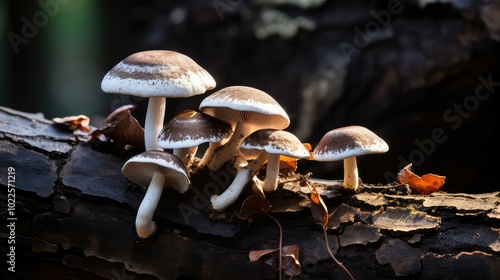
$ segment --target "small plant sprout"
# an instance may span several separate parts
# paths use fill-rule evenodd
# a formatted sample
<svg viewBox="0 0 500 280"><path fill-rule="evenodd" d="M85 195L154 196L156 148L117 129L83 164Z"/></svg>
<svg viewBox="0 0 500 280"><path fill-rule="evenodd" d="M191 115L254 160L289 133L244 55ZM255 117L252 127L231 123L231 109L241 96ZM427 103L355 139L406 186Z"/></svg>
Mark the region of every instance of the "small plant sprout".
<svg viewBox="0 0 500 280"><path fill-rule="evenodd" d="M169 187L181 193L185 193L191 186L187 171L181 161L175 156L166 152L150 150L134 156L125 163L122 169L123 174L133 182L147 189L146 193L139 207L135 222L137 234L141 238L148 238L154 235L156 231L156 225L153 221L153 216L161 196L164 187Z"/></svg>
<svg viewBox="0 0 500 280"><path fill-rule="evenodd" d="M163 126L166 102L166 98L184 98L205 93L208 90L215 88L216 82L208 72L187 56L178 52L163 50L151 50L134 53L120 62L109 71L104 77L101 83L101 89L108 93L127 94L149 99L144 128L145 146L146 150L158 150L157 139L159 133Z"/></svg>
<svg viewBox="0 0 500 280"><path fill-rule="evenodd" d="M375 154L384 153L389 150L387 143L373 132L366 128L361 126L347 126L331 130L325 134L313 151L313 158L317 161L336 161L343 160L344 164L344 176L343 187L348 190L356 192L359 184L358 171L356 157L369 154Z"/></svg>

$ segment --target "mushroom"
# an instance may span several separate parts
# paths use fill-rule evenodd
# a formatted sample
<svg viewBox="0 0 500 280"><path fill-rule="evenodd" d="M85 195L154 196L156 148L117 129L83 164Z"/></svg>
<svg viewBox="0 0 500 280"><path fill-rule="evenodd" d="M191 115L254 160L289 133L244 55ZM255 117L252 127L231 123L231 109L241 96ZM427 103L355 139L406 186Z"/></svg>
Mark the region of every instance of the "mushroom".
<svg viewBox="0 0 500 280"><path fill-rule="evenodd" d="M188 97L205 93L206 91L215 87L216 83L209 73L186 55L177 52L164 50L151 50L134 53L120 62L109 71L104 77L101 84L101 89L105 92L109 93L126 94L150 99L148 105L145 121L144 134L146 150L158 150L157 141L157 137L163 126L163 122L165 113L166 97L175 98Z"/></svg>
<svg viewBox="0 0 500 280"><path fill-rule="evenodd" d="M133 182L143 187L148 188L138 210L135 223L137 233L140 238L147 238L153 236L156 231L156 225L152 220L164 187L169 187L180 193L184 193L192 187L186 170L180 159L173 155L165 152L154 150L148 150L132 157L125 163L122 169L123 174Z"/></svg>
<svg viewBox="0 0 500 280"><path fill-rule="evenodd" d="M313 158L317 161L334 161L343 160L344 164L344 176L343 187L348 190L355 191L357 190L359 183L357 164L356 157L368 154L375 154L384 153L389 150L387 143L373 132L364 127L353 125L334 129L325 134L319 142L313 151Z"/></svg>
<svg viewBox="0 0 500 280"><path fill-rule="evenodd" d="M309 158L310 153L299 139L293 134L287 131L268 129L263 129L255 132L248 136L241 145L241 148L253 150L264 150L269 154L266 166L266 175L263 184L263 190L267 192L276 190L278 183L280 160L280 156L282 155L293 158L302 158L306 159Z"/></svg>
<svg viewBox="0 0 500 280"><path fill-rule="evenodd" d="M231 135L232 131L231 125L223 121L206 114L192 110L184 110L165 124L158 137L158 147L165 149L173 149L173 154L180 158L186 167L196 152L199 145L204 143L209 142L209 146L207 150L210 150L212 146Z"/></svg>
<svg viewBox="0 0 500 280"><path fill-rule="evenodd" d="M290 123L289 117L280 105L269 95L263 91L252 87L244 86L231 86L222 89L206 97L200 104L199 109L204 113L210 115L234 125L234 132L227 142L213 153L206 156L210 159L206 166L213 171L217 170L224 164L240 154L239 147L246 137L255 131L261 129L285 129ZM199 169L205 166L199 165Z"/></svg>
<svg viewBox="0 0 500 280"><path fill-rule="evenodd" d="M256 174L263 166L268 159L268 167L265 182L268 190L274 190L277 183L277 179L279 171L279 155L286 155L298 158L309 158L309 153L300 141L292 134L286 131L272 130L261 130L255 132L245 139L242 145L248 148L257 149L261 150L260 154L255 159L239 170L229 187L221 195L213 195L211 198L211 208L215 211L220 212L226 209L236 201L246 185Z"/></svg>

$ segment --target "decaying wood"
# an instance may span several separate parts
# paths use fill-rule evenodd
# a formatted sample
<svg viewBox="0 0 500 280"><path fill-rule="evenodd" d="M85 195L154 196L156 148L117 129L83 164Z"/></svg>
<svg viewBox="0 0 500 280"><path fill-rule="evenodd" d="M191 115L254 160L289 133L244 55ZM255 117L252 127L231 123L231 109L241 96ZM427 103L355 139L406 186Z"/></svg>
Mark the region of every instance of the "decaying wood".
<svg viewBox="0 0 500 280"><path fill-rule="evenodd" d="M145 191L128 182L121 172L122 164L134 153L84 141L67 128L57 126L39 114L29 114L0 107L0 196L7 202L7 168L15 168L16 274L2 269L2 276L36 279L275 279L277 273L267 264L249 261L248 253L253 250L278 248L278 230L274 222L264 217L255 217L250 224L229 215L238 211L237 205L220 220L206 211L210 194L221 189L229 180L228 173L209 173L187 194L182 195L165 190L155 217L159 230L152 240L137 240L134 228L135 213ZM298 173L283 179L279 191L266 195L272 206L271 213L283 226L283 245L299 246L302 273L294 279L347 279L347 275L332 261L325 247L322 229L314 221L309 208L309 189L302 184L308 179L318 189L329 210L328 237L334 253L356 279L396 279L400 277L411 279L500 279L500 192L482 194L436 193L425 196L411 194L405 185L378 186L365 184L356 195L345 193L334 184L328 186ZM2 252L7 251L8 228L1 226ZM7 222L7 204L1 203L2 220Z"/></svg>

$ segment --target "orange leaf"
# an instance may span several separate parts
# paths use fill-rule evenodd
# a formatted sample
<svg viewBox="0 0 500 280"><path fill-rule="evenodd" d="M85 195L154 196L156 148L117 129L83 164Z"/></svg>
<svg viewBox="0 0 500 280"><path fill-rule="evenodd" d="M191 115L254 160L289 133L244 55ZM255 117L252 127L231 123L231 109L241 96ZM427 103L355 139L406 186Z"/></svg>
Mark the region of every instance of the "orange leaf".
<svg viewBox="0 0 500 280"><path fill-rule="evenodd" d="M328 211L326 206L324 202L318 192L315 186L312 186L311 189L311 195L310 195L312 203L311 204L311 212L315 220L325 226L328 224Z"/></svg>
<svg viewBox="0 0 500 280"><path fill-rule="evenodd" d="M90 122L90 118L84 115L79 115L75 116L69 116L61 118L57 117L53 118L52 120L54 123L68 127L71 130L80 130L84 132L90 132L89 126Z"/></svg>
<svg viewBox="0 0 500 280"><path fill-rule="evenodd" d="M412 164L410 163L398 172L398 180L400 183L404 183L408 184L411 190L416 193L426 195L434 192L439 190L444 183L446 177L430 173L431 174L426 174L421 177L412 172L411 169Z"/></svg>

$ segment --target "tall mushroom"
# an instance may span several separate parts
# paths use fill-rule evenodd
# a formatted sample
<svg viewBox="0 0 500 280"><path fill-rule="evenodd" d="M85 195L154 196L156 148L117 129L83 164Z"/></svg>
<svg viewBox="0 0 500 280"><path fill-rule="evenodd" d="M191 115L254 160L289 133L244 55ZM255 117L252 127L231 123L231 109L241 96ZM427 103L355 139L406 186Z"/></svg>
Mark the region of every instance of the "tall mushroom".
<svg viewBox="0 0 500 280"><path fill-rule="evenodd" d="M199 145L208 142L209 144L208 150L210 150L214 143L217 143L231 135L232 131L231 125L223 121L206 114L192 110L185 110L167 122L161 131L158 137L158 147L165 149L173 149L173 154L181 159L185 166L187 166L196 152Z"/></svg>
<svg viewBox="0 0 500 280"><path fill-rule="evenodd" d="M239 155L239 147L246 137L255 131L261 129L285 129L290 123L289 117L281 106L269 95L263 91L252 87L244 86L231 86L219 90L206 97L201 103L199 108L202 112L230 123L234 126L234 131L229 140L212 155L208 156L210 159L206 166L211 170L218 170L223 164Z"/></svg>
<svg viewBox="0 0 500 280"><path fill-rule="evenodd" d="M138 210L135 223L137 233L140 238L147 238L153 236L156 230L156 225L153 221L153 216L161 196L164 187L169 187L181 193L186 192L191 186L187 171L181 161L175 156L165 152L154 150L148 150L129 159L123 166L122 171L125 176L135 183L147 189L146 193L142 201Z"/></svg>
<svg viewBox="0 0 500 280"><path fill-rule="evenodd" d="M145 145L146 150L158 150L157 141L157 137L163 126L163 122L165 113L166 97L175 98L179 98L188 97L205 93L208 90L215 88L216 82L208 72L187 56L178 52L163 50L151 50L134 53L120 62L109 71L104 77L101 83L101 88L104 92L111 93L132 95L149 99L144 129Z"/></svg>
<svg viewBox="0 0 500 280"><path fill-rule="evenodd" d="M358 172L356 157L369 154L376 154L388 152L389 148L386 142L373 132L365 127L354 125L334 129L325 134L319 142L313 151L313 158L317 161L334 161L343 160L344 164L344 175L343 188L356 192L359 184Z"/></svg>
<svg viewBox="0 0 500 280"><path fill-rule="evenodd" d="M293 134L287 131L267 129L263 129L255 132L248 136L241 145L242 148L256 150L265 151L269 154L266 166L266 173L263 185L263 190L267 192L276 190L278 184L280 157L282 155L293 158L302 158L306 159L309 158L309 152L298 138Z"/></svg>
<svg viewBox="0 0 500 280"><path fill-rule="evenodd" d="M255 132L245 139L242 145L248 148L261 150L260 154L246 166L239 170L229 187L221 195L213 195L211 198L211 208L215 211L220 212L226 209L236 201L246 185L264 165L268 159L268 165L264 182L270 192L275 189L279 172L279 155L285 155L297 158L309 158L309 152L297 138L289 132L276 130L260 130Z"/></svg>

